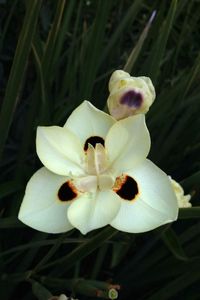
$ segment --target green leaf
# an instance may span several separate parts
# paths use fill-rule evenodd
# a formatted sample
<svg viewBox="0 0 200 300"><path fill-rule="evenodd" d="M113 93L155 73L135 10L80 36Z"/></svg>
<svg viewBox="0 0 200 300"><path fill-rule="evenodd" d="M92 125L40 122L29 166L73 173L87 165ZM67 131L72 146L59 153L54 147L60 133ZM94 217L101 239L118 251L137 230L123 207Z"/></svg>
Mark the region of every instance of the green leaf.
<svg viewBox="0 0 200 300"><path fill-rule="evenodd" d="M189 270L168 283L164 285L164 287L157 289L157 291L151 296L146 299L151 300L161 300L159 299L165 300L172 299L173 296L176 296L176 299L178 299L177 296L178 292L180 292L187 288L195 282L199 281L200 277L199 266L199 262L198 260L194 266L189 268Z"/></svg>
<svg viewBox="0 0 200 300"><path fill-rule="evenodd" d="M181 219L187 219L200 218L200 207L191 207L189 208L180 208L179 210L179 214L178 218Z"/></svg>
<svg viewBox="0 0 200 300"><path fill-rule="evenodd" d="M92 238L88 241L76 248L69 254L56 260L41 267L41 268L38 269L41 270L57 265L59 266L65 264L65 268L61 270L60 271L59 273L60 275L67 270L71 268L74 264L76 262L82 259L91 253L99 247L106 241L112 237L117 234L118 231L113 228L109 226L108 226L99 233L97 234Z"/></svg>
<svg viewBox="0 0 200 300"><path fill-rule="evenodd" d="M165 244L171 253L178 259L186 261L188 260L188 258L185 253L178 238L176 234L172 228L168 228L167 230L163 232L162 237L162 239Z"/></svg>
<svg viewBox="0 0 200 300"><path fill-rule="evenodd" d="M132 24L134 22L137 15L142 7L143 1L141 0L135 0L131 6L127 9L127 12L123 18L119 23L118 26L110 38L107 45L106 45L105 49L103 49L101 57L101 63L103 62L111 51L113 47L116 47L117 49L117 43L120 38L127 29L131 23Z"/></svg>
<svg viewBox="0 0 200 300"><path fill-rule="evenodd" d="M113 247L111 265L112 268L117 266L122 260L125 257L129 250L131 246L131 244L127 242L123 241L125 242L121 241L123 242L117 242L113 243Z"/></svg>
<svg viewBox="0 0 200 300"><path fill-rule="evenodd" d="M145 40L147 36L151 25L154 18L156 14L156 11L154 11L151 16L148 22L140 36L138 41L128 58L126 63L123 69L124 69L124 71L131 73L131 72L136 61L139 55Z"/></svg>
<svg viewBox="0 0 200 300"><path fill-rule="evenodd" d="M53 64L53 58L56 47L56 42L58 38L62 20L66 3L66 0L58 0L57 2L57 6L55 16L51 29L50 29L49 33L45 47L45 51L42 63L43 67L43 71L45 80L46 81L49 76L49 72L51 72L52 62Z"/></svg>
<svg viewBox="0 0 200 300"><path fill-rule="evenodd" d="M51 257L52 257L62 244L63 240L65 239L65 235L64 234L62 235L58 238L54 244L48 252L38 263L35 267L33 271L33 272L37 272L38 269L40 269L40 267L49 261Z"/></svg>
<svg viewBox="0 0 200 300"><path fill-rule="evenodd" d="M8 15L7 14L5 25L4 23L3 31L0 38L0 51L1 53L2 49L6 35L8 31L9 25L14 13L18 0L14 0L12 3L12 5Z"/></svg>
<svg viewBox="0 0 200 300"><path fill-rule="evenodd" d="M159 73L160 67L166 47L167 43L172 27L174 20L176 10L177 6L177 0L172 0L166 20L164 20L158 36L157 41L154 45L151 51L151 55L147 58L150 63L148 70L148 76L151 77L152 81L155 83L157 79Z"/></svg>
<svg viewBox="0 0 200 300"><path fill-rule="evenodd" d="M83 3L84 2L80 1L78 7L77 6L76 17L75 22L73 30L73 37L70 45L68 51L68 58L65 70L63 71L62 78L61 77L62 83L61 88L59 92L59 98L61 98L62 99L67 92L68 90L69 94L73 94L74 88L76 85L76 75L78 64L77 57L77 49L78 45L77 41L79 40L78 35L78 30L80 25L81 19L81 14ZM67 103L68 109L71 105L73 107L76 103ZM61 106L61 113L65 112ZM71 3L75 3L75 1L73 2L69 2Z"/></svg>
<svg viewBox="0 0 200 300"><path fill-rule="evenodd" d="M88 35L88 41L85 45L84 53L83 62L81 73L80 96L79 94L80 99L87 99L91 97L92 90L95 78L98 70L99 64L99 58L101 54L102 48L103 40L105 33L106 26L110 10L112 6L112 1L98 1L96 12L96 16L91 30ZM92 47L92 51L90 51L90 47Z"/></svg>
<svg viewBox="0 0 200 300"><path fill-rule="evenodd" d="M70 21L71 20L74 9L75 7L77 10L77 4L76 0L72 1L65 1L68 3L65 6L62 19L62 22L60 22L57 35L56 36L56 42L54 46L53 60L52 64L52 68L60 61L59 59L61 55L61 51L65 41L66 36L66 32L70 29L68 29ZM52 74L53 76L53 71Z"/></svg>
<svg viewBox="0 0 200 300"><path fill-rule="evenodd" d="M40 109L42 110L41 114L43 117L43 119L49 119L49 111L47 110L48 102L47 104L46 89L44 77L44 74L40 58L36 48L34 44L33 43L32 47L35 60L36 70L37 70L38 76L39 87L41 98L41 107ZM47 117L44 116L47 115Z"/></svg>
<svg viewBox="0 0 200 300"><path fill-rule="evenodd" d="M184 190L190 191L191 190L195 187L199 185L200 179L200 171L199 171L195 173L181 181L180 185L181 184L183 186Z"/></svg>
<svg viewBox="0 0 200 300"><path fill-rule="evenodd" d="M49 290L39 283L35 281L31 280L32 284L32 289L33 293L36 297L39 300L47 300L51 297L53 296Z"/></svg>
<svg viewBox="0 0 200 300"><path fill-rule="evenodd" d="M66 288L71 291L76 293L92 297L96 297L98 294L98 298L109 299L108 295L109 291L113 286L113 285L107 282L94 280L89 280L81 278L69 279L65 279L57 278L46 276L41 276L43 277L35 276L43 283L48 286L58 289L62 290ZM119 285L116 286L119 287Z"/></svg>
<svg viewBox="0 0 200 300"><path fill-rule="evenodd" d="M31 242L17 246L5 251L0 253L0 257L8 255L14 253L18 252L35 248L39 248L49 246L55 245L57 243L57 239L55 238L56 239L52 239L37 241ZM67 238L63 241L61 242L64 244L78 244L82 243L86 241L86 239L71 238Z"/></svg>
<svg viewBox="0 0 200 300"><path fill-rule="evenodd" d="M5 96L2 106L0 114L0 133L1 131L0 140L0 158L3 151L4 145L6 141L13 116L17 103L21 86L23 81L23 78L27 62L28 57L30 50L33 37L39 14L41 4L41 0L31 0L27 2L27 8L26 13L21 31L18 42L14 58L8 82L6 89Z"/></svg>
<svg viewBox="0 0 200 300"><path fill-rule="evenodd" d="M19 183L13 180L5 182L4 181L1 185L0 183L0 199L1 199L20 190L23 187L19 185Z"/></svg>
<svg viewBox="0 0 200 300"><path fill-rule="evenodd" d="M91 276L91 278L95 279L96 277L97 279L98 274L100 271L108 249L108 245L106 244L104 244L99 250L97 255L95 263L93 269Z"/></svg>
<svg viewBox="0 0 200 300"><path fill-rule="evenodd" d="M25 225L18 220L17 217L8 217L6 218L0 218L0 227L1 229L6 228L12 228L21 227L25 227Z"/></svg>
<svg viewBox="0 0 200 300"><path fill-rule="evenodd" d="M184 93L182 95L183 99L186 96L191 88L192 85L194 84L195 80L199 74L200 70L200 53L199 53L194 64L192 69L191 70L188 75L188 81L186 86L185 87Z"/></svg>

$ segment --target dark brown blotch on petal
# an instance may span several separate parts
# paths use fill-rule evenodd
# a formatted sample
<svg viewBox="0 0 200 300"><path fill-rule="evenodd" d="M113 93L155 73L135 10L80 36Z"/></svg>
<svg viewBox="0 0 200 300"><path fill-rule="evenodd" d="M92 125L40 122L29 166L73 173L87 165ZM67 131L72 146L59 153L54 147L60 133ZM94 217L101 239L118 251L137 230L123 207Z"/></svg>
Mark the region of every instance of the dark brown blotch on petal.
<svg viewBox="0 0 200 300"><path fill-rule="evenodd" d="M89 137L86 141L84 145L84 149L86 152L88 148L88 144L91 144L95 149L96 144L99 143L103 145L104 147L105 143L105 142L103 138L99 136L93 136Z"/></svg>
<svg viewBox="0 0 200 300"><path fill-rule="evenodd" d="M116 181L115 185L113 189L121 198L129 201L134 200L139 193L139 191L137 183L133 178L127 175L124 175L117 178Z"/></svg>
<svg viewBox="0 0 200 300"><path fill-rule="evenodd" d="M68 182L63 183L59 189L58 194L58 199L63 202L70 201L76 198L78 194L76 191L75 187L73 185L70 181L66 181Z"/></svg>

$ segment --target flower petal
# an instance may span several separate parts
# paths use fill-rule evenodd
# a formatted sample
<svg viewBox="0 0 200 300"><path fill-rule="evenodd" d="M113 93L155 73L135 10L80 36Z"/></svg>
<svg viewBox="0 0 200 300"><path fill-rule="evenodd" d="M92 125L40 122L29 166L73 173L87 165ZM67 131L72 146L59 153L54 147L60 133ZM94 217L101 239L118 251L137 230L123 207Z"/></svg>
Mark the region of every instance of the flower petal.
<svg viewBox="0 0 200 300"><path fill-rule="evenodd" d="M81 175L84 173L81 167L84 157L84 153L81 145L77 137L71 131L66 128L55 126L49 127L38 127L37 132L36 143L37 153L40 159L45 166L51 171L57 174L62 175Z"/></svg>
<svg viewBox="0 0 200 300"><path fill-rule="evenodd" d="M119 171L119 174L134 167L138 163L145 159L149 152L150 148L150 138L148 130L145 123L145 119L144 115L135 115L119 121L112 126L107 135L105 143L105 148L108 154L108 158L112 165L114 169Z"/></svg>
<svg viewBox="0 0 200 300"><path fill-rule="evenodd" d="M156 210L155 210L148 205L143 201L141 199L137 199L134 203L131 203L127 201L124 201L121 205L121 207L119 212L116 217L110 224L112 226L117 229L125 232L134 233L139 233L148 231L160 226L173 220L170 220L166 219L166 216Z"/></svg>
<svg viewBox="0 0 200 300"><path fill-rule="evenodd" d="M147 158L144 162L128 172L128 175L134 178L138 184L139 188L139 193L142 200L152 207L162 212L167 215L171 219L176 219L178 211L177 199L170 182L169 178L166 173L165 173L153 163L149 160Z"/></svg>
<svg viewBox="0 0 200 300"><path fill-rule="evenodd" d="M59 200L57 195L60 187L67 179L66 177L57 175L48 171L47 169L43 167L36 172L29 181L26 188L25 194L19 213L18 217L22 222L31 227L40 231L51 233L58 233L65 232L72 229L73 227L70 223L67 217L67 211L71 201L67 202L62 202Z"/></svg>
<svg viewBox="0 0 200 300"><path fill-rule="evenodd" d="M110 223L113 218L115 217L119 210L120 206L120 200L118 196L112 191L103 191L95 193L86 193L82 196L74 201L71 205L68 211L68 217L72 225L80 230L84 234L90 231L104 226Z"/></svg>
<svg viewBox="0 0 200 300"><path fill-rule="evenodd" d="M112 226L120 230L128 232L142 232L150 230L162 225L173 221L177 219L178 211L178 207L176 198L171 186L168 176L161 170L150 161L146 159L143 163L137 166L132 170L126 173L130 176L137 182L139 193L135 200L131 201L122 200L122 204L119 212L116 217L111 223Z"/></svg>
<svg viewBox="0 0 200 300"><path fill-rule="evenodd" d="M109 115L100 110L93 106L90 102L86 101L84 101L81 105L76 108L69 117L67 121L64 126L65 127L69 129L77 135L80 139L83 145L88 138L92 136L99 136L103 138L105 138L109 129L115 122L115 120Z"/></svg>

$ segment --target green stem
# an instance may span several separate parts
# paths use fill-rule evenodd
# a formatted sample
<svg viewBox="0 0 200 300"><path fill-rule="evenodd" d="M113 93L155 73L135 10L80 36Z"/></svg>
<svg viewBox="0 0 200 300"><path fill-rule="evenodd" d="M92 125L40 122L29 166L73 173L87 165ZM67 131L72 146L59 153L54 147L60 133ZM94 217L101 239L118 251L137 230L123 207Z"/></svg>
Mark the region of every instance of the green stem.
<svg viewBox="0 0 200 300"><path fill-rule="evenodd" d="M99 247L106 241L112 237L117 234L117 230L109 226L110 227L107 227L87 242L83 243L83 244L76 248L69 254L63 257L45 265L38 269L39 270L43 270L52 266L65 264L64 272L69 269L74 265L74 263L82 259L91 253Z"/></svg>

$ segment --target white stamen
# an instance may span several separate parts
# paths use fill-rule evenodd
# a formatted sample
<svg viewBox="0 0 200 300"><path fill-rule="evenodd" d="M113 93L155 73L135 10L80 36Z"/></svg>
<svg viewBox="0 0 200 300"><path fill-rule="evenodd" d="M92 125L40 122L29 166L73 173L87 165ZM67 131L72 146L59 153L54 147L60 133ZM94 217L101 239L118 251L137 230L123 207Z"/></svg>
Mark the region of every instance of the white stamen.
<svg viewBox="0 0 200 300"><path fill-rule="evenodd" d="M95 162L96 174L99 174L105 171L107 163L106 155L104 146L102 144L98 143L97 143L95 147Z"/></svg>
<svg viewBox="0 0 200 300"><path fill-rule="evenodd" d="M76 188L80 191L87 192L96 191L97 189L102 190L106 190L111 188L114 184L114 177L109 174L107 169L108 167L108 162L105 149L103 145L99 143L96 143L95 148L90 144L88 144L88 148L86 154L86 162L85 167L88 174L88 176L75 180L75 184Z"/></svg>
<svg viewBox="0 0 200 300"><path fill-rule="evenodd" d="M106 152L104 147L102 144L98 143L97 143L95 147L95 148L90 144L88 144L88 148L86 154L86 171L91 175L98 175L102 173L106 170L107 164Z"/></svg>

